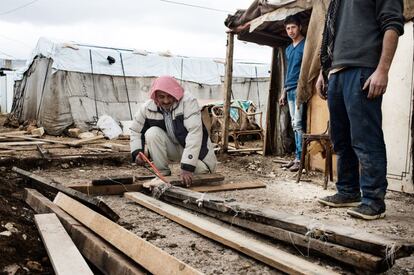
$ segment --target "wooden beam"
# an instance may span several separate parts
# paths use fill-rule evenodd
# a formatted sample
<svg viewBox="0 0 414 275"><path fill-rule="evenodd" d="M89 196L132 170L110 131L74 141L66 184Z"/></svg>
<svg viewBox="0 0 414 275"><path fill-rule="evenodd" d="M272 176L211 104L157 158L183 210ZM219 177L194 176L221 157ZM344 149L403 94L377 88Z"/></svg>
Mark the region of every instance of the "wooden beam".
<svg viewBox="0 0 414 275"><path fill-rule="evenodd" d="M91 183L93 184L91 185L115 185L113 184L122 185L129 185L134 183L134 177L132 176L113 176L109 177L105 177L97 179L93 179Z"/></svg>
<svg viewBox="0 0 414 275"><path fill-rule="evenodd" d="M259 188L266 188L266 186L263 182L253 181L243 181L241 182L229 183L217 185L199 186L194 186L189 188L190 190L198 192L217 192L221 191L238 190L248 189Z"/></svg>
<svg viewBox="0 0 414 275"><path fill-rule="evenodd" d="M398 258L410 256L413 252L414 244L403 240L395 240L354 229L349 227L326 224L315 224L314 219L304 216L292 215L288 213L273 210L233 201L229 202L222 198L208 194L203 194L186 189L177 187L171 187L164 192L161 198L168 197L185 201L190 204L201 205L206 208L215 210L244 219L275 227L308 236L314 233L314 238L322 238L328 242L337 244L384 258L389 257L389 249L392 247L395 252L394 257Z"/></svg>
<svg viewBox="0 0 414 275"><path fill-rule="evenodd" d="M62 209L110 243L150 272L154 274L163 274L167 275L172 274L202 274L188 265L160 249L117 224L108 219L62 193L58 193L54 201Z"/></svg>
<svg viewBox="0 0 414 275"><path fill-rule="evenodd" d="M140 193L125 193L124 196L151 210L176 222L196 232L250 256L279 270L291 274L336 274L336 273L315 264L309 262L301 258L283 251L275 247L248 237L235 231L217 224L185 211L172 206Z"/></svg>
<svg viewBox="0 0 414 275"><path fill-rule="evenodd" d="M26 136L12 135L4 135L5 137L9 137L26 140L33 141L58 144L65 145L66 145L70 147L79 147L83 144L87 144L97 140L103 139L104 137L102 135L90 138L84 139L82 139L78 141L69 141L71 142L65 141L56 140L40 138L35 138Z"/></svg>
<svg viewBox="0 0 414 275"><path fill-rule="evenodd" d="M71 184L66 186L66 187L71 188L78 191L88 195L100 196L103 195L121 195L125 192L135 192L140 191L143 189L142 182L141 183L137 183L125 185L119 185L121 184L113 185L93 185L88 183L84 184Z"/></svg>
<svg viewBox="0 0 414 275"><path fill-rule="evenodd" d="M179 200L167 197L162 198L166 201L194 211L207 215L228 223L239 226L257 233L261 234L297 247L302 247L304 251L307 251L309 256L309 249L318 254L328 256L340 262L353 266L359 270L369 271L377 273L383 272L392 267L392 262L388 263L383 258L359 251L313 238L289 231L275 227L244 219L237 216L231 215L210 209L183 202Z"/></svg>
<svg viewBox="0 0 414 275"><path fill-rule="evenodd" d="M234 34L231 32L227 32L227 40L226 63L225 68L224 91L224 104L223 108L224 122L222 126L222 148L223 152L227 152L228 146L229 125L230 121L230 110L231 100L232 88L233 66L233 62L234 40Z"/></svg>
<svg viewBox="0 0 414 275"><path fill-rule="evenodd" d="M139 266L125 255L90 230L85 227L40 193L37 190L25 188L25 201L36 213L55 213L71 237L74 243L78 248L82 255L105 275L119 274L128 275L147 274L149 273Z"/></svg>
<svg viewBox="0 0 414 275"><path fill-rule="evenodd" d="M24 170L17 167L13 167L12 170L20 175L25 177L31 180L32 182L41 187L42 190L46 188L53 193L62 192L83 203L98 212L104 215L114 221L118 221L119 217L105 202L97 198L90 197L80 192L64 186L63 184L55 182L54 181L34 174L30 172Z"/></svg>
<svg viewBox="0 0 414 275"><path fill-rule="evenodd" d="M46 249L54 270L57 275L88 274L94 274L90 269L88 265L62 225L55 214L38 214L34 216L34 220Z"/></svg>

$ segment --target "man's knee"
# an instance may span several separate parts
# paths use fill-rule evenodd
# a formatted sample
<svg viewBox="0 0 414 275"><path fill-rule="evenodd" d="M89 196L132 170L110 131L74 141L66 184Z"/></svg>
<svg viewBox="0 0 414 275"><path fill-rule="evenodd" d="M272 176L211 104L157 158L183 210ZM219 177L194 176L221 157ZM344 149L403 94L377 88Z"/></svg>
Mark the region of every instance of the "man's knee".
<svg viewBox="0 0 414 275"><path fill-rule="evenodd" d="M160 138L163 134L164 131L161 128L157 127L150 127L145 133L145 139L147 142L150 141L156 140Z"/></svg>

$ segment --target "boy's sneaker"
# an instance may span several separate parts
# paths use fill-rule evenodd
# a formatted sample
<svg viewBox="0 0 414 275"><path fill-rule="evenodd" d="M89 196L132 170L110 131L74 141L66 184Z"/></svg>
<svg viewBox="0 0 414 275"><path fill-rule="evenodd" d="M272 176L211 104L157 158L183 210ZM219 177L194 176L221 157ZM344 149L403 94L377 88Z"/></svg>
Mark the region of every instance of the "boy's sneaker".
<svg viewBox="0 0 414 275"><path fill-rule="evenodd" d="M347 196L342 195L338 193L337 194L318 199L318 202L324 205L330 206L333 207L349 207L358 206L361 200L361 198L359 197L351 198Z"/></svg>
<svg viewBox="0 0 414 275"><path fill-rule="evenodd" d="M291 167L295 164L295 160L290 161L289 163L281 165L281 168L286 168L287 169Z"/></svg>
<svg viewBox="0 0 414 275"><path fill-rule="evenodd" d="M299 171L300 167L300 161L295 161L293 165L293 167L292 165L289 169L290 172L295 172Z"/></svg>
<svg viewBox="0 0 414 275"><path fill-rule="evenodd" d="M376 211L367 205L363 204L361 204L356 207L348 210L347 209L347 214L348 214L353 217L368 220L373 220L383 218L385 217L385 209L380 210Z"/></svg>

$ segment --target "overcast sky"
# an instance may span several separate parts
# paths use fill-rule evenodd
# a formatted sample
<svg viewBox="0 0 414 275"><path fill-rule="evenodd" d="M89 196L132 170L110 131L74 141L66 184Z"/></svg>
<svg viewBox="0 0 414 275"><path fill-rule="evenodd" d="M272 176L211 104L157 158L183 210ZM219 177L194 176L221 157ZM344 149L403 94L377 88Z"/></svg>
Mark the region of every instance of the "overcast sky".
<svg viewBox="0 0 414 275"><path fill-rule="evenodd" d="M0 11L0 57L27 58L34 47L39 37L47 37L62 41L74 41L79 43L124 48L132 48L156 52L169 50L173 54L189 56L203 57L224 58L226 51L226 38L224 21L228 13L169 3L162 0L1 0ZM234 52L236 59L260 62L270 63L271 48L254 44L236 41ZM253 0L173 0L171 1L226 11L233 14L238 8L246 9Z"/></svg>

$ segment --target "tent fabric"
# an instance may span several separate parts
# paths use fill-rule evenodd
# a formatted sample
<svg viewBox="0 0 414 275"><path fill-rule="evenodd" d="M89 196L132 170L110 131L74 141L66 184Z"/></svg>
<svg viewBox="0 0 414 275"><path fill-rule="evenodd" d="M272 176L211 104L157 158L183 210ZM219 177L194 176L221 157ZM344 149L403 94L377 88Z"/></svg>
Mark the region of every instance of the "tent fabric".
<svg viewBox="0 0 414 275"><path fill-rule="evenodd" d="M320 0L314 2L313 9L308 28L308 31L306 39L304 53L301 68L301 72L298 80L297 93L297 104L299 105L308 101L313 96L314 80L318 77L320 70L320 55L319 50L321 47L323 30L325 25L320 22L324 22L326 13L330 2L330 0Z"/></svg>
<svg viewBox="0 0 414 275"><path fill-rule="evenodd" d="M36 120L39 126L43 126L47 134L60 135L67 128L73 126L77 127L84 131L90 130L101 115L109 115L117 121L126 121L131 120L131 115L135 114L141 104L149 98L149 90L155 77L128 77L57 70L53 72L52 65L54 61L50 58L37 56L16 87L13 107L11 113L22 122L29 120ZM267 105L269 82L270 78L234 78L232 86L233 97L239 99L249 99L255 102L258 109L264 111ZM206 85L188 81L180 81L184 89L191 92L198 100L221 100L223 96L223 85ZM254 69L249 74L255 73ZM248 63L243 65L248 67Z"/></svg>
<svg viewBox="0 0 414 275"><path fill-rule="evenodd" d="M60 71L66 71L104 75L135 77L157 77L163 75L169 75L181 80L210 85L221 85L221 76L224 76L225 70L224 64L215 61L207 58L194 58L179 56L162 56L151 52L146 55L138 54L131 50L104 49L77 45L69 46L66 44L58 43L45 38L40 38L30 60L28 62L25 71L37 55L53 59L52 68L53 72ZM269 65L265 64L255 64L256 71L252 71L252 65L247 66L243 64L234 63L234 77L269 77ZM111 64L107 61L108 55L115 59L115 63Z"/></svg>

